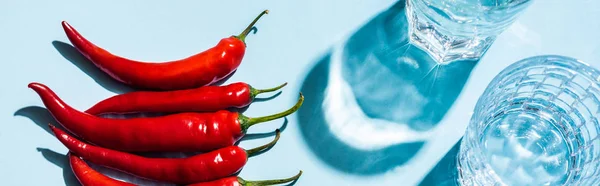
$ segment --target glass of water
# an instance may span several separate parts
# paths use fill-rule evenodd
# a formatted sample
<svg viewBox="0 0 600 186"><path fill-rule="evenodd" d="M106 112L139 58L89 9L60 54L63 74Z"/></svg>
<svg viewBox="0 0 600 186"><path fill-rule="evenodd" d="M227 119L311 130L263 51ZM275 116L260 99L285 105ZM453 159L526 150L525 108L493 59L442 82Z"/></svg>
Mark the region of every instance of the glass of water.
<svg viewBox="0 0 600 186"><path fill-rule="evenodd" d="M411 42L426 51L440 62L445 63L456 60L475 59L479 59L487 50L497 36L506 29L531 2L533 0L407 0L408 13L410 27L409 31Z"/></svg>
<svg viewBox="0 0 600 186"><path fill-rule="evenodd" d="M479 99L473 116L461 143L461 148L457 158L459 173L459 183L463 185L598 185L600 178L600 144L599 137L600 127L598 119L600 115L600 71L578 60L562 56L537 56L521 60L511 65L496 76Z"/></svg>

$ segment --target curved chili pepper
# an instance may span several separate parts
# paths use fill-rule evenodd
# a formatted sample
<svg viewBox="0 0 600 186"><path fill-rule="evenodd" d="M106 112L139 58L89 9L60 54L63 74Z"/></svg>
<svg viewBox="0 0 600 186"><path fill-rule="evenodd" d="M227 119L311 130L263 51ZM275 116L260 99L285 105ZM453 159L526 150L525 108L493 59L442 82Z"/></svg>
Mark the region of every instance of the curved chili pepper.
<svg viewBox="0 0 600 186"><path fill-rule="evenodd" d="M85 112L89 114L95 115L111 113L157 112L167 113L180 112L201 112L216 111L234 107L235 108L241 108L249 105L258 94L275 91L285 86L287 83L281 85L270 89L256 89L245 83L239 82L224 86L208 86L192 89L169 91L139 91L117 95L101 101L93 106Z"/></svg>
<svg viewBox="0 0 600 186"><path fill-rule="evenodd" d="M84 186L100 185L107 186L136 186L133 184L117 180L104 175L91 168L85 161L76 156L71 153L68 154L70 165L74 174L80 183Z"/></svg>
<svg viewBox="0 0 600 186"><path fill-rule="evenodd" d="M90 42L80 34L74 28L64 21L62 23L63 28L67 36L76 49L99 68L116 80L134 87L146 89L169 90L175 90L195 88L211 84L223 79L235 71L240 65L245 53L246 48L245 39L255 24L261 16L268 13L268 10L264 10L240 35L224 38L214 47L202 52L186 58L168 62L147 62L137 61L112 54L108 51Z"/></svg>
<svg viewBox="0 0 600 186"><path fill-rule="evenodd" d="M120 181L109 177L102 174L98 172L92 168L84 161L78 157L72 154L69 154L70 163L73 171L80 183L84 186L98 185L109 186L134 186L134 184L129 183ZM293 177L288 178L284 179L273 180L255 181L249 181L245 180L240 177L236 176L232 176L212 181L192 184L187 186L266 186L291 182L298 179L301 176L302 172L301 170L298 174Z"/></svg>
<svg viewBox="0 0 600 186"><path fill-rule="evenodd" d="M96 164L106 167L124 172L151 180L167 182L178 184L190 184L215 180L233 175L241 170L246 163L249 157L272 147L276 144L280 137L280 132L276 129L276 137L272 142L249 150L245 150L237 146L230 146L202 154L197 155L186 158L149 158L128 153L100 147L85 143L50 124L50 128L61 143L67 147L70 152L84 159Z"/></svg>
<svg viewBox="0 0 600 186"><path fill-rule="evenodd" d="M189 152L208 151L232 145L244 136L248 128L256 124L284 117L296 111L302 104L304 98L301 93L299 99L295 106L283 112L265 117L250 118L239 113L223 110L212 113L180 113L158 117L121 119L99 117L81 112L64 103L53 91L43 84L32 83L28 86L38 93L46 107L57 121L69 131L86 141L104 147L127 152Z"/></svg>

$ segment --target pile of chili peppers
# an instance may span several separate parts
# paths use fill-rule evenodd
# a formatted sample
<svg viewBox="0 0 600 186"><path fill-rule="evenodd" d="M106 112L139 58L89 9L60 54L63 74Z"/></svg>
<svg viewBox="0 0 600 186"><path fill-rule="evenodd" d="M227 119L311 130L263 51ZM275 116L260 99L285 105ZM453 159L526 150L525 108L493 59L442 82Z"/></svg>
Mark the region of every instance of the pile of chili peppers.
<svg viewBox="0 0 600 186"><path fill-rule="evenodd" d="M40 97L46 107L56 120L66 131L49 124L50 129L61 143L69 149L68 155L72 170L82 185L134 185L111 178L91 168L86 161L147 179L181 185L208 186L261 186L287 183L298 179L303 172L286 179L258 181L248 181L234 175L246 165L249 157L262 152L274 146L280 137L280 132L277 128L275 139L269 143L252 149L244 149L236 145L251 126L290 115L300 108L304 99L301 93L297 103L289 109L272 115L260 117L248 117L229 109L248 107L259 94L278 91L288 83L267 89L257 89L243 82L219 86L213 84L233 74L241 63L246 47L245 39L259 19L269 11L265 10L239 35L224 38L214 47L184 59L166 62L148 62L136 61L115 55L87 40L66 22L62 22L63 29L73 46L96 66L116 80L140 90L113 96L101 101L85 111L80 111L68 105L46 85L39 83L31 83L27 86L34 90ZM199 154L184 158L154 158L138 155L142 152L199 152ZM110 118L101 116L105 114L127 114L129 113L166 113L166 115L151 117Z"/></svg>

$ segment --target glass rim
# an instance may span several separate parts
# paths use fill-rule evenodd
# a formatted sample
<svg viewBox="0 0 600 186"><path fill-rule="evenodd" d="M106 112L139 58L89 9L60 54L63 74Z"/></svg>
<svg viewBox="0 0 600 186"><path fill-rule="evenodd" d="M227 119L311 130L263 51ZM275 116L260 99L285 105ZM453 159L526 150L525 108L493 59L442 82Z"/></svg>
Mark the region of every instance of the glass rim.
<svg viewBox="0 0 600 186"><path fill-rule="evenodd" d="M588 63L579 59L567 56L559 55L538 55L534 56L528 57L517 61L511 64L496 75L494 79L498 77L502 77L511 74L515 69L530 66L532 61L545 61L543 62L538 62L537 65L543 65L549 59L555 59L552 61L558 61L569 65L568 69L574 70L575 74L580 74L589 79L591 84L592 82L600 87L600 70L592 66ZM593 74L584 73L581 71L575 69L586 69L584 70L590 72Z"/></svg>
<svg viewBox="0 0 600 186"><path fill-rule="evenodd" d="M503 83L505 77L513 75L517 72L519 68L526 68L532 66L541 66L548 65L547 61L550 61L547 59L553 59L552 61L563 63L568 65L562 67L569 69L575 74L580 75L590 82L590 83L600 87L600 70L581 60L572 57L560 55L555 55L552 54L548 55L538 55L527 57L510 64L494 76L488 84L485 89L481 96L478 98L477 103L482 101L487 96L483 96L493 89L493 87ZM481 105L477 104L474 109L478 109Z"/></svg>
<svg viewBox="0 0 600 186"><path fill-rule="evenodd" d="M524 5L533 1L534 0L522 0L518 2L512 2L505 5L498 6L492 5L482 5L480 6L490 10L494 10L503 9L512 8ZM421 0L405 0L406 2L411 1L423 1Z"/></svg>
<svg viewBox="0 0 600 186"><path fill-rule="evenodd" d="M489 91L493 89L504 81L504 77L515 75L522 72L519 70L534 66L554 66L562 64L561 67L570 70L575 75L584 77L592 85L600 86L600 70L581 60L571 57L560 55L535 55L517 61L509 65L502 70L494 77L485 89L483 94L480 97L475 106L475 111L479 110L486 105L481 104L483 98L488 96ZM469 132L465 130L465 135L463 135L463 140L461 142L461 149L463 145L472 145L469 148L477 150L471 151L472 155L481 157L484 156L484 152L482 151L483 145L472 141L474 139L466 140L464 138L468 135L475 135L477 139L481 133L477 134L466 134ZM474 118L481 117L473 114L470 119L468 125L467 130L474 130L479 127L475 127L484 122ZM491 164L490 162L479 162L479 166L489 168ZM572 183L573 180L570 180L566 183ZM494 176L493 174L488 176Z"/></svg>

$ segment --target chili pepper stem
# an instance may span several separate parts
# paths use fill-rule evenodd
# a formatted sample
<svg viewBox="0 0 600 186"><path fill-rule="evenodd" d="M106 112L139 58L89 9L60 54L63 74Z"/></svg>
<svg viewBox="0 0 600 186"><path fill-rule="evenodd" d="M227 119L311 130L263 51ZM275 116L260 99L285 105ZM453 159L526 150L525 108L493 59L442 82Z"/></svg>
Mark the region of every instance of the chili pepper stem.
<svg viewBox="0 0 600 186"><path fill-rule="evenodd" d="M274 140L267 144L257 147L256 147L252 149L246 150L246 154L247 152L248 156L251 156L256 155L256 154L261 152L274 146L278 141L280 137L280 133L281 133L280 129L276 129L276 135Z"/></svg>
<svg viewBox="0 0 600 186"><path fill-rule="evenodd" d="M268 14L269 11L267 10L265 10L259 14L248 26L240 35L236 36L234 36L244 42L246 37L250 32L255 24L264 14Z"/></svg>
<svg viewBox="0 0 600 186"><path fill-rule="evenodd" d="M240 114L239 117L239 121L243 132L245 133L249 127L250 127L256 124L274 120L277 119L287 116L293 113L299 109L301 107L304 100L304 97L302 93L300 93L299 99L295 105L291 108L285 111L275 114L267 116L252 118L244 116Z"/></svg>
<svg viewBox="0 0 600 186"><path fill-rule="evenodd" d="M286 183L291 182L296 180L300 177L303 172L300 169L300 172L294 176L289 178L272 180L254 181L247 181L243 179L238 177L238 182L243 186L269 186L273 185Z"/></svg>
<svg viewBox="0 0 600 186"><path fill-rule="evenodd" d="M250 95L253 100L258 94L272 92L276 91L282 88L287 85L287 82L276 87L265 89L256 89L252 87L250 87Z"/></svg>

